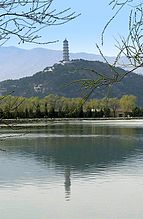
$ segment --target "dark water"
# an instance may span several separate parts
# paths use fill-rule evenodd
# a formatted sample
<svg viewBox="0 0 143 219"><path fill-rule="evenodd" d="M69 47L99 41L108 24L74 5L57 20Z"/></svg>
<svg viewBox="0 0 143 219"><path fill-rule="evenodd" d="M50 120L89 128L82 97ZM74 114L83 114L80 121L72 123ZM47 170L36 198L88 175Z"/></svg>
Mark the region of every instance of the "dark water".
<svg viewBox="0 0 143 219"><path fill-rule="evenodd" d="M97 219L139 219L143 218L143 209L142 205L143 201L143 121L125 121L85 122L61 123L51 123L47 128L23 129L16 130L0 129L0 148L4 150L0 152L0 218L5 219Z"/></svg>

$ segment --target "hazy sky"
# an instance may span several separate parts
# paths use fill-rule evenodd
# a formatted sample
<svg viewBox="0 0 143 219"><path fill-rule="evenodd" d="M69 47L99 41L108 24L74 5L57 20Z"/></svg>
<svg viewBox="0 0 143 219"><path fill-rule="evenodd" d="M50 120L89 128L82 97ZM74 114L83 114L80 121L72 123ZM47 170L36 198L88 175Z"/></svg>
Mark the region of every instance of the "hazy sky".
<svg viewBox="0 0 143 219"><path fill-rule="evenodd" d="M86 1L80 0L55 0L54 5L53 3L53 8L57 8L57 11L70 7L71 7L71 11L75 11L77 14L81 12L81 16L70 22L61 26L54 26L49 27L42 32L43 38L45 41L49 40L49 41L58 39L59 41L58 43L45 46L46 48L51 49L57 49L62 50L62 42L66 37L69 41L70 47L70 52L79 52L98 53L95 45L96 43L101 44L101 33L107 21L111 18L114 13L111 8L108 4L110 0L90 0ZM110 25L106 31L105 36L105 40L103 50L104 53L111 56L115 54L115 48L114 44L116 43L115 39L119 39L119 36L127 32L128 26L128 9L129 8L125 7L122 12ZM23 48L31 48L36 46L34 45L25 44L20 46ZM13 44L17 46L14 41L10 41L9 45L13 45Z"/></svg>

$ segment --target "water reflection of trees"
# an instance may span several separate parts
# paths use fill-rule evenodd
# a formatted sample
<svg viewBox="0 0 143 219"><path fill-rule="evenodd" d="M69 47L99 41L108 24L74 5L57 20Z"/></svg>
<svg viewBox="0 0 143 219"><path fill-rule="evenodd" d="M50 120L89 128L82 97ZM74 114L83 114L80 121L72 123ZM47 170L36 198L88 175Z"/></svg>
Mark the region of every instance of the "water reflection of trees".
<svg viewBox="0 0 143 219"><path fill-rule="evenodd" d="M142 133L142 129L126 128L121 128L104 126L95 126L95 125L83 127L77 126L71 126L68 125L59 127L54 126L47 129L35 131L33 129L33 137L31 138L25 135L23 138L18 139L14 138L12 139L8 139L3 142L3 147L6 148L9 153L19 154L26 157L29 156L35 159L42 164L48 168L51 165L55 166L56 169L61 169L64 174L65 180L64 184L65 188L65 194L66 200L70 200L71 180L72 174L74 171L79 172L84 175L88 174L92 169L92 172L97 173L104 171L109 168L115 165L119 165L127 159L133 156L137 157L136 156L143 151L142 146L142 140L136 136ZM46 134L58 134L65 135L65 137L46 137ZM45 137L42 137L41 133L45 133ZM72 134L74 137L70 137ZM77 134L79 137L75 137Z"/></svg>
<svg viewBox="0 0 143 219"><path fill-rule="evenodd" d="M140 140L136 138L141 129L129 128L121 128L105 126L89 125L85 126L72 125L66 124L65 126L61 125L55 125L45 129L34 130L30 132L34 134L31 138L25 135L25 137L18 139L14 138L12 139L8 139L3 143L3 148L7 148L7 150L12 151L16 153L21 153L25 156L30 155L42 162L47 163L52 162L56 164L56 166L65 167L67 166L71 168L76 169L83 170L90 167L90 166L94 167L103 166L105 169L107 165L111 165L123 161L137 152L136 147L137 147L136 142ZM48 137L49 134L56 134L56 137ZM40 134L45 134L44 137ZM61 134L64 137L60 137ZM75 136L78 135L78 137Z"/></svg>

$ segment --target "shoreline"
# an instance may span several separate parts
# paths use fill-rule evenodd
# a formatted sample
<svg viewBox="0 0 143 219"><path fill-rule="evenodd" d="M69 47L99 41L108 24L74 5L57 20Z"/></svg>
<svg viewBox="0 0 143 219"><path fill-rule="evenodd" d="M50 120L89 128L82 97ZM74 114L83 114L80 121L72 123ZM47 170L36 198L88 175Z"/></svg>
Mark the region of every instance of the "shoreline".
<svg viewBox="0 0 143 219"><path fill-rule="evenodd" d="M116 118L37 118L31 119L27 118L23 119L4 119L0 121L0 128L11 128L13 127L18 128L23 127L23 128L45 127L49 126L51 124L68 123L76 123L80 122L87 123L89 122L94 123L101 124L106 122L106 124L111 123L112 121L112 123L116 122L121 123L126 121L130 123L133 122L142 122L143 124L143 117L139 118L135 118L120 117Z"/></svg>

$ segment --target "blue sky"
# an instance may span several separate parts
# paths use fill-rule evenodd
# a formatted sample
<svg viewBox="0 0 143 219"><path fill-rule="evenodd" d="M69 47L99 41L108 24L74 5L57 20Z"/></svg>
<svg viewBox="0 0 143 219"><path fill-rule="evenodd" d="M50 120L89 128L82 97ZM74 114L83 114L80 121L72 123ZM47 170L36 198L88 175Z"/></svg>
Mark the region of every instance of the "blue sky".
<svg viewBox="0 0 143 219"><path fill-rule="evenodd" d="M55 0L54 5L53 3L53 8L57 8L57 11L70 7L73 12L74 10L77 14L81 12L81 16L70 22L61 26L48 27L48 28L41 32L44 41L60 40L58 43L45 46L45 48L51 49L55 49L62 50L62 42L66 37L69 41L70 47L70 52L78 52L99 53L95 45L96 43L101 44L101 33L104 27L108 20L112 17L113 13L114 13L109 5L109 0L99 0L101 1L93 0L84 1L82 0ZM118 17L113 21L106 31L105 36L104 45L102 48L104 54L110 56L115 55L116 51L115 46L116 40L114 39L119 39L119 36L124 34L127 32L128 24L128 9L126 6L122 11ZM25 44L20 46L23 48L32 48L36 45ZM11 40L8 45L13 45L18 46L13 39Z"/></svg>

